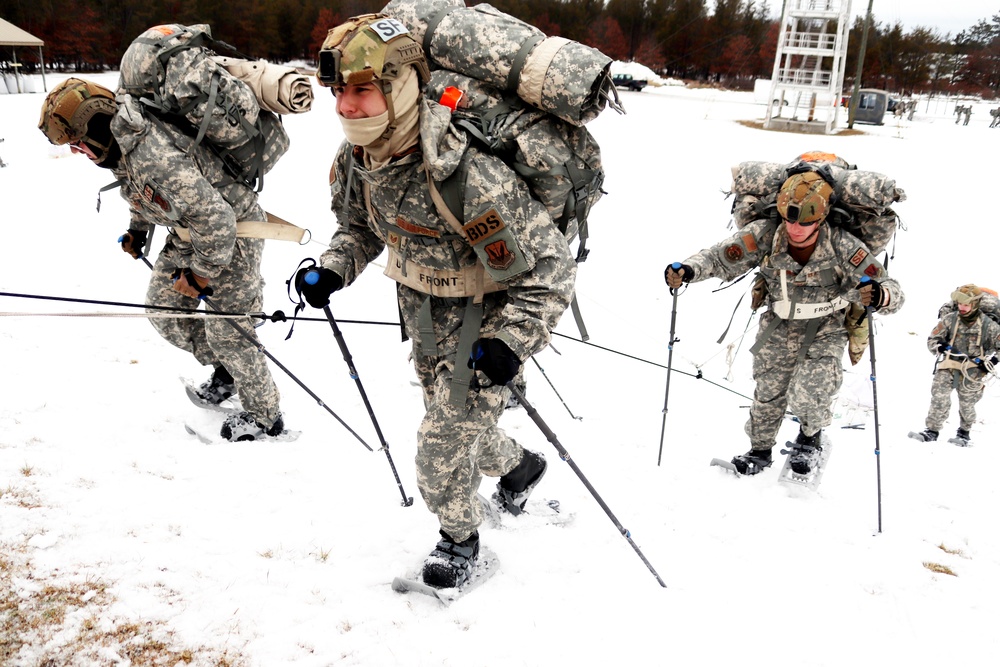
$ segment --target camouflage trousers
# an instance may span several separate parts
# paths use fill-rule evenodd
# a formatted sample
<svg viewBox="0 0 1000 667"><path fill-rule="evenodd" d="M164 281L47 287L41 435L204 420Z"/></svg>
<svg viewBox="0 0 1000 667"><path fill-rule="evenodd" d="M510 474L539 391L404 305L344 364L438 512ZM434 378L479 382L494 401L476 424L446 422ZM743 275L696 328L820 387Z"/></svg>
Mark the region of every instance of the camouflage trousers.
<svg viewBox="0 0 1000 667"><path fill-rule="evenodd" d="M940 432L949 415L951 407L951 391L956 391L958 398L960 427L965 430L970 430L976 419L976 405L983 395L984 387L978 380L964 378L960 371L952 369L938 370L934 375L931 390L931 402L925 422L925 426L929 429ZM970 369L970 375L979 372Z"/></svg>
<svg viewBox="0 0 1000 667"><path fill-rule="evenodd" d="M201 318L150 318L152 325L165 340L177 347L190 353L203 365L223 365L233 376L242 405L262 424L269 427L279 415L279 393L262 352L253 343L242 336L231 324L236 323L257 342L257 338L251 319ZM236 243L231 263L210 284L214 291L211 301L221 312L261 312L263 285L260 269L264 240L239 238ZM176 248L169 240L155 262L145 301L148 305L195 309L202 305L199 300L187 297L174 290L172 277L180 262L186 265L177 255ZM152 314L162 314L161 310L146 310Z"/></svg>
<svg viewBox="0 0 1000 667"><path fill-rule="evenodd" d="M437 354L426 354L415 326L424 295L407 288L399 287L399 302L407 332L413 340L413 363L424 394L425 413L418 430L417 454L415 460L419 491L428 509L438 517L441 529L455 540L464 540L477 530L483 519L477 495L483 476L500 477L514 468L524 455L524 449L497 425L511 392L504 386L481 386L474 376L465 404L460 407L450 401L459 339L466 306L458 299L432 299L431 310ZM492 331L499 321L501 309L500 298L487 295L482 332Z"/></svg>
<svg viewBox="0 0 1000 667"><path fill-rule="evenodd" d="M753 359L753 376L756 383L754 396L745 430L753 449L769 449L775 445L776 437L787 409L798 418L802 432L811 436L832 423L832 403L843 381L842 359L847 340L845 335L837 337L843 340L843 345L828 339L811 346L804 358L798 361L802 337L795 334L779 333L784 327L780 327ZM838 348L840 355L830 354Z"/></svg>

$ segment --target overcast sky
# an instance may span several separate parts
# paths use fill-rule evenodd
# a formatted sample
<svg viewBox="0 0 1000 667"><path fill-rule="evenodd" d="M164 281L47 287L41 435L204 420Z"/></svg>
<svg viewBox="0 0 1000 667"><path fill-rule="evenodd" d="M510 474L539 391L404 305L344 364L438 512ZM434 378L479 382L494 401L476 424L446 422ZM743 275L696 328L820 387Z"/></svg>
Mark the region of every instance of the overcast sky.
<svg viewBox="0 0 1000 667"><path fill-rule="evenodd" d="M959 32L970 28L982 19L990 20L994 14L1000 14L1000 0L956 0L949 2L938 0L873 0L872 10L876 21L890 25L901 22L907 32L919 26L935 29L941 34L948 33L954 36ZM852 0L851 5L852 16L863 16L868 8L869 0ZM781 0L771 0L776 13L780 12L782 4Z"/></svg>
<svg viewBox="0 0 1000 667"><path fill-rule="evenodd" d="M959 0L952 2L942 2L942 0L873 0L872 10L876 20L884 23L893 24L898 21L902 23L905 30L909 31L919 26L936 29L941 33L951 33L953 37L960 31L970 28L982 19L991 19L993 15L1000 14L1000 0ZM852 0L852 16L864 15L868 6L868 0Z"/></svg>

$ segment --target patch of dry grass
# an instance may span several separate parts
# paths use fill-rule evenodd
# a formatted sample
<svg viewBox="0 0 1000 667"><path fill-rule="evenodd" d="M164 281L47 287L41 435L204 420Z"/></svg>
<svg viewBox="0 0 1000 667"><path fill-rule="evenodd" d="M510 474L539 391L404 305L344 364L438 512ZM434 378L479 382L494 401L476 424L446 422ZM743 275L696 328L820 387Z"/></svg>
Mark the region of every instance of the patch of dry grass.
<svg viewBox="0 0 1000 667"><path fill-rule="evenodd" d="M142 622L114 616L109 610L116 600L107 583L98 580L68 581L34 572L25 545L0 544L0 666L14 663L69 667L109 663L109 655L121 656L121 661L137 667L174 667L178 665L213 667L243 667L249 661L237 651L204 646L198 647L185 646L164 623L157 621Z"/></svg>
<svg viewBox="0 0 1000 667"><path fill-rule="evenodd" d="M923 566L927 569L933 572L957 577L958 575L952 570L947 566L936 563L928 562L923 562Z"/></svg>

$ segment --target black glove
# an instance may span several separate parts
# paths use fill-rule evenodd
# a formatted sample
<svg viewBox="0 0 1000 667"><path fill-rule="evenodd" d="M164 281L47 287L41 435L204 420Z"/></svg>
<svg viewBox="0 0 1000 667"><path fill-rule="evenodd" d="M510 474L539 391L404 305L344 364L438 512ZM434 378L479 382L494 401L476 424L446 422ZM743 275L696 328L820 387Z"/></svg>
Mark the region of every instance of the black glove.
<svg viewBox="0 0 1000 667"><path fill-rule="evenodd" d="M987 366L987 360L984 360L977 357L974 361L979 369L988 374L990 370ZM998 360L995 354L988 362L991 367L996 366Z"/></svg>
<svg viewBox="0 0 1000 667"><path fill-rule="evenodd" d="M694 270L688 265L675 262L667 266L664 273L665 280L667 284L672 290L680 287L682 282L689 282L694 276ZM681 282L678 282L676 277L672 282L672 276L678 276Z"/></svg>
<svg viewBox="0 0 1000 667"><path fill-rule="evenodd" d="M870 306L877 312L883 305L883 290L879 282L871 278L860 283L857 288L860 292L863 306Z"/></svg>
<svg viewBox="0 0 1000 667"><path fill-rule="evenodd" d="M140 259L143 255L143 251L147 241L147 230L140 230L130 229L117 239L121 245L122 250L127 253L135 259Z"/></svg>
<svg viewBox="0 0 1000 667"><path fill-rule="evenodd" d="M332 293L341 289L344 285L343 277L333 271L322 267L301 268L296 274L295 287L299 294L314 308L323 308L330 304L329 298ZM307 281L306 276L311 273L316 274Z"/></svg>
<svg viewBox="0 0 1000 667"><path fill-rule="evenodd" d="M951 349L951 345L944 343L939 343L937 350L938 354L943 354Z"/></svg>
<svg viewBox="0 0 1000 667"><path fill-rule="evenodd" d="M473 345L468 363L469 368L483 372L494 384L505 385L515 377L521 366L521 361L504 342L495 338L480 338Z"/></svg>

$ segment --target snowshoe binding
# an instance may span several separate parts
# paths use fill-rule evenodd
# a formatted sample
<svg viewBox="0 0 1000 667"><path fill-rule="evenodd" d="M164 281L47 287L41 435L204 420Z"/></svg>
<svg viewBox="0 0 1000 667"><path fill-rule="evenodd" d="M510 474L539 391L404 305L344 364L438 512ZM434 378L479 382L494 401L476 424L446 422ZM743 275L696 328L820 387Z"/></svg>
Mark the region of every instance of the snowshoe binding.
<svg viewBox="0 0 1000 667"><path fill-rule="evenodd" d="M950 438L948 442L957 446L966 447L971 446L970 433L967 429L958 428L955 438Z"/></svg>
<svg viewBox="0 0 1000 667"><path fill-rule="evenodd" d="M909 432L907 437L924 442L932 442L937 440L939 433L938 431L927 428L921 432Z"/></svg>
<svg viewBox="0 0 1000 667"><path fill-rule="evenodd" d="M521 514L533 490L541 480L547 470L547 462L542 454L525 449L522 459L518 465L508 473L501 477L497 485L497 490L491 498L500 509L514 516Z"/></svg>
<svg viewBox="0 0 1000 667"><path fill-rule="evenodd" d="M732 466L738 474L747 476L757 474L761 472L772 465L772 458L771 449L752 449L745 454L735 456L731 461Z"/></svg>
<svg viewBox="0 0 1000 667"><path fill-rule="evenodd" d="M285 431L283 419L280 413L270 427L266 427L258 422L250 412L243 411L228 415L221 428L220 435L231 442L260 440L269 437L278 437Z"/></svg>
<svg viewBox="0 0 1000 667"><path fill-rule="evenodd" d="M429 586L436 588L458 588L468 580L477 562L479 555L479 538L478 531L462 541L456 541L444 531L440 531L441 539L428 557L423 566L422 575L423 582Z"/></svg>
<svg viewBox="0 0 1000 667"><path fill-rule="evenodd" d="M778 477L780 482L804 486L812 490L817 488L827 465L832 447L832 443L821 431L811 436L805 435L800 431L795 441L786 443L790 449L782 449L780 453L788 455Z"/></svg>
<svg viewBox="0 0 1000 667"><path fill-rule="evenodd" d="M807 436L800 430L789 456L789 466L796 475L809 475L818 463L822 452L821 431L811 436Z"/></svg>
<svg viewBox="0 0 1000 667"><path fill-rule="evenodd" d="M198 387L187 385L186 390L191 401L196 405L205 409L221 411L226 411L227 400L230 405L238 401L237 391L233 377L223 366L217 366L214 371L212 376Z"/></svg>

